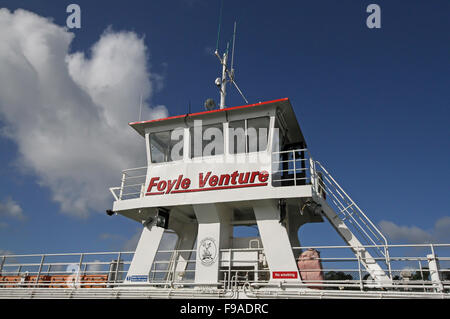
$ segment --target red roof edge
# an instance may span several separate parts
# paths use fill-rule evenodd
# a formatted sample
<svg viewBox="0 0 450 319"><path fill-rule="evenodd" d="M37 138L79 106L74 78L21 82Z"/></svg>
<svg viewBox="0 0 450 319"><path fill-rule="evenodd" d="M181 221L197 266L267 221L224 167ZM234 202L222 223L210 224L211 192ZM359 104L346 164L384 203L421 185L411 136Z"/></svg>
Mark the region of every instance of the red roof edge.
<svg viewBox="0 0 450 319"><path fill-rule="evenodd" d="M278 99L269 101L261 102L253 104L238 106L221 109L200 112L188 114L180 115L164 118L152 120L144 121L132 122L128 124L131 126L141 124L157 122L174 119L181 118L188 116L196 116L206 114L219 112L238 109L245 108L253 107L261 105L285 101L290 100L287 98L281 98L283 99Z"/></svg>

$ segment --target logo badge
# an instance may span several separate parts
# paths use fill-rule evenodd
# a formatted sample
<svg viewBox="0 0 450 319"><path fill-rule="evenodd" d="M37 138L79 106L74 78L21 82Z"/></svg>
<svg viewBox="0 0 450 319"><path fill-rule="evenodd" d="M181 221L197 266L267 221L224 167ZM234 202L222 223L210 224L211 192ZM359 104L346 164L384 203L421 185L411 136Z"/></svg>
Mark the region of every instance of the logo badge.
<svg viewBox="0 0 450 319"><path fill-rule="evenodd" d="M218 251L216 243L214 239L210 237L208 237L203 239L200 243L199 248L199 256L200 260L203 265L208 266L212 265L216 260L218 253Z"/></svg>

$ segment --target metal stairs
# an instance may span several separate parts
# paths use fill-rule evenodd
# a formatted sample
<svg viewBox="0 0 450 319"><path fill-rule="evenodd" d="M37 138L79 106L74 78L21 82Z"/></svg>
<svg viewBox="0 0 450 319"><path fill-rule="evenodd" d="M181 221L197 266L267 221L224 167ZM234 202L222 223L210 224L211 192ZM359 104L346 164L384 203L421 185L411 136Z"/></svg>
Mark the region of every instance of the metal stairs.
<svg viewBox="0 0 450 319"><path fill-rule="evenodd" d="M356 256L375 282L381 282L385 283L391 281L391 270L389 257L388 244L386 238L381 232L342 188L323 166L321 163L310 158L311 182L313 189L313 200L321 209L324 215L339 234L349 246Z"/></svg>

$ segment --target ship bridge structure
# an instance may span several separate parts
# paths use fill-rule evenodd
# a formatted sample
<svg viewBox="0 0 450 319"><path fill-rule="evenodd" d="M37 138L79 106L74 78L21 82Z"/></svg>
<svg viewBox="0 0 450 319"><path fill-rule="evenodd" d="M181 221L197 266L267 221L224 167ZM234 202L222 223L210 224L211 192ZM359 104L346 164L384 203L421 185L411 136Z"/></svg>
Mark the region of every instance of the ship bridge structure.
<svg viewBox="0 0 450 319"><path fill-rule="evenodd" d="M117 186L110 188L114 201L107 218L130 218L140 225L142 231L135 251L56 254L0 255L0 298L450 298L450 244L391 245L377 227L344 190L319 161L312 158L289 98L233 107L227 107L155 120L129 123L145 141L147 164L143 167L125 169ZM302 244L299 228L308 223L330 223L345 245L307 247ZM248 226L257 229L257 235L235 235L235 227Z"/></svg>
<svg viewBox="0 0 450 319"><path fill-rule="evenodd" d="M303 224L328 221L358 257L361 264L369 273L374 282L385 283L390 281L389 275L374 257L389 258L386 238L340 187L322 166L312 159L289 99L285 98L255 104L219 109L149 121L129 123L146 141L147 167L124 171L120 187L110 188L115 198L112 211L143 224L143 229L137 248L125 279L126 283L148 283L165 229L177 233L178 241L175 246L180 252L173 261L175 279L183 279L190 266L195 268L194 284L215 287L227 277L237 273L252 272L252 280L261 281L268 286L284 282L291 284L302 282L297 262L302 250L298 236L299 229ZM259 236L233 238L233 228L241 225L257 227ZM372 249L365 248L364 244L375 245ZM257 252L251 248L262 249Z"/></svg>

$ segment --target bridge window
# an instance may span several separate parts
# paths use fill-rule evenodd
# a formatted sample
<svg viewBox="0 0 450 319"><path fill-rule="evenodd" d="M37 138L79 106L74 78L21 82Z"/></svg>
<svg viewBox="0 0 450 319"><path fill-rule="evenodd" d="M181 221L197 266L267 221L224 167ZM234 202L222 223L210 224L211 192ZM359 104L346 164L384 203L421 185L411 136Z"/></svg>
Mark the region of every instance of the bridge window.
<svg viewBox="0 0 450 319"><path fill-rule="evenodd" d="M190 152L190 158L198 157L202 157L210 156L219 155L224 153L223 124L222 123L217 123L219 124L205 125L190 128L190 139L191 143Z"/></svg>
<svg viewBox="0 0 450 319"><path fill-rule="evenodd" d="M270 118L268 117L259 117L251 119L234 121L229 121L229 139L230 153L235 154L247 152L257 152L267 150L268 137Z"/></svg>
<svg viewBox="0 0 450 319"><path fill-rule="evenodd" d="M177 160L181 160L183 157L183 137L184 131L181 127L173 130L153 133L150 134L150 147L151 157L152 163L157 163L168 162Z"/></svg>
<svg viewBox="0 0 450 319"><path fill-rule="evenodd" d="M230 121L229 124L229 141L230 153L233 154L245 153L246 147L245 129L246 125L245 124L246 120L241 120L237 121Z"/></svg>
<svg viewBox="0 0 450 319"><path fill-rule="evenodd" d="M282 124L281 120L277 117L275 121L275 128L273 134L274 138L272 147L272 151L279 152L277 151L284 150L286 145L290 143L289 142L287 136L287 131L286 127Z"/></svg>
<svg viewBox="0 0 450 319"><path fill-rule="evenodd" d="M270 118L268 117L258 117L260 118L247 119L247 138L248 152L254 152L263 151L267 149L268 134Z"/></svg>

